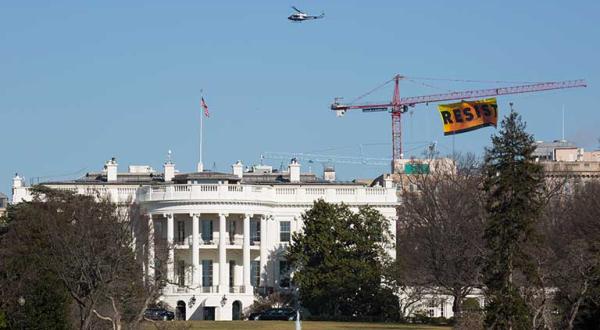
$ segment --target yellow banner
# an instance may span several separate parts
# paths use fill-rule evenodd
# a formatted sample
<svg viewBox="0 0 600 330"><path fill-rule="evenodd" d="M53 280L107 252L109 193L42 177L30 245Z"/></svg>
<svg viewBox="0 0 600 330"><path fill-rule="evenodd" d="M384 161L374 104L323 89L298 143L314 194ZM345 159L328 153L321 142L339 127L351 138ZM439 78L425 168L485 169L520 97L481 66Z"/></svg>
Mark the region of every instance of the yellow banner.
<svg viewBox="0 0 600 330"><path fill-rule="evenodd" d="M496 127L498 115L496 98L489 98L489 99L470 101L464 101L456 103L438 105L438 109L443 123L444 135L450 135L462 133L488 126L492 126Z"/></svg>

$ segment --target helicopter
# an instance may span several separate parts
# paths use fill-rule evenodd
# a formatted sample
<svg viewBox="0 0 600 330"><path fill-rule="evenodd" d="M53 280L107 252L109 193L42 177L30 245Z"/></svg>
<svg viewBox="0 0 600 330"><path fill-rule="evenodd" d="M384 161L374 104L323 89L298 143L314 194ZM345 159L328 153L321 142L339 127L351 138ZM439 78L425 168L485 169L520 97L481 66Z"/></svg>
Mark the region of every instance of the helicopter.
<svg viewBox="0 0 600 330"><path fill-rule="evenodd" d="M318 19L322 18L325 16L323 12L320 15L316 16L308 15L307 13L303 12L295 7L296 6L292 6L292 10L293 9L298 13L294 13L287 18L290 20L296 22L302 22L302 21Z"/></svg>

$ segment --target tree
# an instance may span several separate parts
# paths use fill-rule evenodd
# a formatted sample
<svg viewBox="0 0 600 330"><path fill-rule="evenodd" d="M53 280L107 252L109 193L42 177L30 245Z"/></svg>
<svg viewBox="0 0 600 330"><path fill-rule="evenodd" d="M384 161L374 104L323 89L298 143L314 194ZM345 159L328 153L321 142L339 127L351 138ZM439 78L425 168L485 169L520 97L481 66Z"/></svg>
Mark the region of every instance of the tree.
<svg viewBox="0 0 600 330"><path fill-rule="evenodd" d="M36 235L29 236L21 227L15 216L15 207L10 206L6 216L6 225L0 237L0 297L0 309L4 312L6 327L10 329L32 329L36 328L53 329L71 329L69 314L71 305L68 293L56 275L45 270L39 265L39 261L43 260L47 251L30 248L38 243Z"/></svg>
<svg viewBox="0 0 600 330"><path fill-rule="evenodd" d="M518 114L511 110L510 114L502 120L500 134L492 136L492 147L485 150L484 170L485 174L484 187L487 215L485 237L488 253L484 269L487 301L486 310L486 325L492 329L531 329L530 311L519 290L520 286L516 282L518 276L524 280L522 284L526 286L532 283L534 278L532 261L524 246L535 240L534 228L542 207L541 194L543 186L543 178L542 167L534 162L533 153L535 146L533 137L525 131L525 125Z"/></svg>
<svg viewBox="0 0 600 330"><path fill-rule="evenodd" d="M76 318L72 323L81 329L98 328L97 323L110 321L113 329L121 329L123 324L136 325L141 319L146 305L158 296L162 282L160 275L155 279L147 278L142 270L148 253L136 257L136 252L145 251L148 244L143 235L136 239L134 248L133 231L141 231L149 223L137 206L121 209L107 200L94 196L77 195L70 192L39 187L34 190L33 201L19 204L10 211L8 232L1 239L0 274L6 274L0 284L0 288L11 293L13 304L26 290L29 280L44 281L40 274L47 274L55 280L59 289L69 297L68 304L74 306ZM28 267L19 260L27 260L37 267Z"/></svg>
<svg viewBox="0 0 600 330"><path fill-rule="evenodd" d="M389 262L390 257L387 251L391 246L391 234L388 221L379 212L368 206L359 208L357 213L352 212L347 205L330 204L320 200L315 202L312 208L304 213L302 217L304 225L303 230L294 234L289 251L288 258L294 268L293 283L299 287L300 297L304 307L308 308L311 314L325 318L342 319L396 319L398 311L398 301L392 290L382 285L382 278L385 264Z"/></svg>
<svg viewBox="0 0 600 330"><path fill-rule="evenodd" d="M405 267L401 259L396 259L385 268L384 275L385 284L398 294L399 312L399 316L401 321L415 312L415 310L424 299L429 291L426 287L418 285L410 285L414 283L411 278L409 272L404 271Z"/></svg>
<svg viewBox="0 0 600 330"><path fill-rule="evenodd" d="M550 256L546 268L546 272L553 288L557 290L555 301L561 312L558 326L562 329L574 329L582 307L592 306L599 303L598 294L600 290L600 209L600 181L591 181L584 184L574 186L573 193L557 196L549 206L543 224L546 246Z"/></svg>
<svg viewBox="0 0 600 330"><path fill-rule="evenodd" d="M403 264L399 271L407 284L413 287L425 287L431 292L453 296L453 310L455 317L460 318L462 300L476 287L481 286L480 273L483 264L484 246L482 233L484 228L484 215L483 200L481 196L481 177L480 168L474 156L469 155L465 157L458 157L456 162L433 161L430 165L431 171L426 173L411 175L408 180L413 190L404 189L401 198L402 202L398 209L398 235L397 258Z"/></svg>

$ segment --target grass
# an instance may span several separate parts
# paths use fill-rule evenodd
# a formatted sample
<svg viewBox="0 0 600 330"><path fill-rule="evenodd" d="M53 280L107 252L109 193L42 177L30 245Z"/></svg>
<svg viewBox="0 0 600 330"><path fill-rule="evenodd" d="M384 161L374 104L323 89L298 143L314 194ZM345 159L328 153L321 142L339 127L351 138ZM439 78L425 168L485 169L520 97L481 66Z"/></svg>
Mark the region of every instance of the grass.
<svg viewBox="0 0 600 330"><path fill-rule="evenodd" d="M233 330L245 329L276 330L295 330L295 322L277 321L190 321L186 322L178 321L171 322L156 322L154 326L150 323L145 324L144 330L163 329L183 330L187 329L191 330L198 329ZM348 322L332 322L310 321L302 321L302 329L305 330L398 330L449 330L451 327L442 327L419 325L393 324L387 323L370 323Z"/></svg>

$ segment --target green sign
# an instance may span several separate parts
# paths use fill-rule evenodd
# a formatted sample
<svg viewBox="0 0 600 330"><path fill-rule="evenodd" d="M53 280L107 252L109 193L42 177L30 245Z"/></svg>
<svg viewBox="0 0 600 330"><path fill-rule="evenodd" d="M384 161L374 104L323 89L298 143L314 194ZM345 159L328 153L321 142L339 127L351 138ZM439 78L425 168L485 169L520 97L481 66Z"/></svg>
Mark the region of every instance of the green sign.
<svg viewBox="0 0 600 330"><path fill-rule="evenodd" d="M406 163L404 169L405 174L428 174L429 172L429 164L411 163Z"/></svg>

